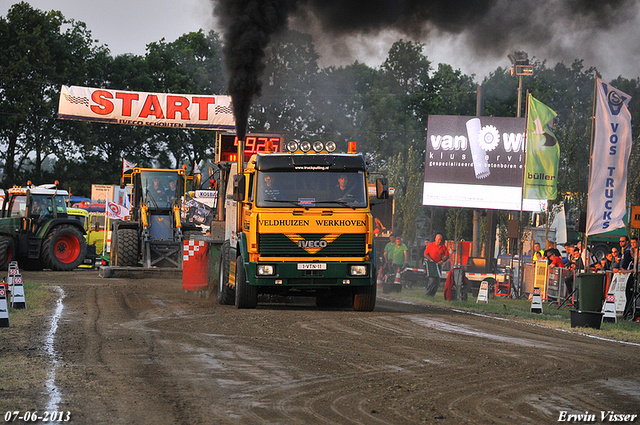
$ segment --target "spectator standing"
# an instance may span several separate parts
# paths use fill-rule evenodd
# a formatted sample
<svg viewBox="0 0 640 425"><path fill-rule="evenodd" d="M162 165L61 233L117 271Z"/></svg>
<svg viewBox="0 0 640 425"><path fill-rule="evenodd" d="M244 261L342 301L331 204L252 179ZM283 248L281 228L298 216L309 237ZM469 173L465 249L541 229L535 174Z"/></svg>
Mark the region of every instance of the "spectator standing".
<svg viewBox="0 0 640 425"><path fill-rule="evenodd" d="M408 264L407 257L407 246L402 242L402 238L399 236L397 236L395 242L396 240L396 245L393 252L393 270L397 273L401 271L403 267L404 267Z"/></svg>
<svg viewBox="0 0 640 425"><path fill-rule="evenodd" d="M539 243L535 242L533 246L532 262L534 262L534 263L539 260L546 259L545 255L544 257L544 252L541 248Z"/></svg>
<svg viewBox="0 0 640 425"><path fill-rule="evenodd" d="M634 237L626 241L630 245L628 250L625 250L621 262L621 269L633 271L635 261L638 261L638 238ZM632 273L627 280L626 295L627 302L626 303L623 317L628 318L632 312L632 306L635 299L634 295L635 273ZM622 245L622 237L621 238L621 247Z"/></svg>
<svg viewBox="0 0 640 425"><path fill-rule="evenodd" d="M630 248L629 240L627 236L621 236L619 240L620 250L620 255L621 259L623 257L625 252L629 250Z"/></svg>
<svg viewBox="0 0 640 425"><path fill-rule="evenodd" d="M629 249L625 251L621 261L621 269L628 270L633 270L634 266L634 260L636 256L637 250L637 243L638 241L635 237L630 239L630 244ZM621 241L622 243L622 236Z"/></svg>
<svg viewBox="0 0 640 425"><path fill-rule="evenodd" d="M577 244L577 248L580 253L581 258L584 269L588 271L597 263L595 258L584 244L580 240Z"/></svg>
<svg viewBox="0 0 640 425"><path fill-rule="evenodd" d="M555 243L556 242L548 241L547 246L545 253L546 254L551 251L552 252L558 257L562 258L561 257L560 251L556 248Z"/></svg>
<svg viewBox="0 0 640 425"><path fill-rule="evenodd" d="M618 249L614 247L614 248L611 249L612 260L611 261L611 270L615 272L620 268L620 260L621 260Z"/></svg>
<svg viewBox="0 0 640 425"><path fill-rule="evenodd" d="M568 269L567 278L565 279L565 283L567 290L567 294L571 294L573 291L573 284L576 272L577 274L584 269L584 265L581 258L580 251L577 249L573 251L572 259Z"/></svg>
<svg viewBox="0 0 640 425"><path fill-rule="evenodd" d="M603 260L604 260L604 264L601 259L601 264L603 267L605 271L611 271L613 270L614 260L613 252L609 251L605 256Z"/></svg>
<svg viewBox="0 0 640 425"><path fill-rule="evenodd" d="M383 253L384 258L385 264L384 263L386 269L389 270L391 269L393 260L393 253L395 249L396 245L396 238L393 234L389 236L389 241L386 245L384 251L384 255Z"/></svg>
<svg viewBox="0 0 640 425"><path fill-rule="evenodd" d="M443 237L441 234L437 234L434 241L426 246L424 253L424 257L426 261L433 262L438 265L438 272L441 272L441 265L449 259L449 250L443 242ZM426 290L426 296L434 296L439 286L440 281L440 277L430 276L429 275Z"/></svg>
<svg viewBox="0 0 640 425"><path fill-rule="evenodd" d="M573 262L572 261L573 252L576 248L571 244L568 243L564 245L566 253L566 258L563 259L563 263L565 264L565 268L568 268L568 265Z"/></svg>

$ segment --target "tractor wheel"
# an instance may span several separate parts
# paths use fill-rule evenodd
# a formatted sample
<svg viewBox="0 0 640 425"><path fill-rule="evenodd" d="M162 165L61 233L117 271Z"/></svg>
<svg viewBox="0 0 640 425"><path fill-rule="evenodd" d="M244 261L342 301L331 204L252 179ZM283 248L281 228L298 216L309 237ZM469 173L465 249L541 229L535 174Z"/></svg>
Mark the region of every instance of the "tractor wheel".
<svg viewBox="0 0 640 425"><path fill-rule="evenodd" d="M119 228L117 231L117 248L116 246L117 254L117 266L131 267L139 265L139 248L138 233L137 229L125 228Z"/></svg>
<svg viewBox="0 0 640 425"><path fill-rule="evenodd" d="M220 305L233 305L235 296L234 289L230 287L229 282L229 245L230 247L229 241L225 241L221 248L219 270L219 281L217 298Z"/></svg>
<svg viewBox="0 0 640 425"><path fill-rule="evenodd" d="M373 311L375 307L376 300L376 296L377 288L375 284L373 285L369 285L357 287L353 299L353 307L355 311Z"/></svg>
<svg viewBox="0 0 640 425"><path fill-rule="evenodd" d="M0 270L7 270L9 265L13 259L15 253L15 249L14 242L12 238L7 236L0 236Z"/></svg>
<svg viewBox="0 0 640 425"><path fill-rule="evenodd" d="M255 308L257 305L257 297L258 299L257 287L249 284L242 262L242 257L238 256L236 260L236 291L235 304L238 309L249 308Z"/></svg>
<svg viewBox="0 0 640 425"><path fill-rule="evenodd" d="M72 270L79 266L84 260L86 252L86 241L83 235L77 228L67 225L62 225L54 228L45 238L42 245L41 258L45 267L55 271L67 271Z"/></svg>

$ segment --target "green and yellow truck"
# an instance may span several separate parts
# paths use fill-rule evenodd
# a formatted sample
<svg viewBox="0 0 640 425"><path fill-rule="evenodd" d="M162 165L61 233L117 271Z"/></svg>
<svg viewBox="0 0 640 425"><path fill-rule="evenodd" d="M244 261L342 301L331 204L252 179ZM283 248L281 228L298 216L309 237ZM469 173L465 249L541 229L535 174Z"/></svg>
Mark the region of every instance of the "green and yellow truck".
<svg viewBox="0 0 640 425"><path fill-rule="evenodd" d="M233 163L229 176L225 200L226 219L225 236L220 255L218 301L222 304L235 304L239 308L255 308L261 295L304 296L315 297L318 306L342 305L348 300L356 311L372 311L376 301L376 263L374 241L374 227L368 190L368 170L364 156L355 152L355 144L351 145L348 153L336 153L334 142L291 142L287 143L285 152L273 152L268 145L264 151L252 155L245 164L244 160ZM376 182L376 199L385 199L388 195L387 179L379 178ZM246 158L240 149L237 158Z"/></svg>

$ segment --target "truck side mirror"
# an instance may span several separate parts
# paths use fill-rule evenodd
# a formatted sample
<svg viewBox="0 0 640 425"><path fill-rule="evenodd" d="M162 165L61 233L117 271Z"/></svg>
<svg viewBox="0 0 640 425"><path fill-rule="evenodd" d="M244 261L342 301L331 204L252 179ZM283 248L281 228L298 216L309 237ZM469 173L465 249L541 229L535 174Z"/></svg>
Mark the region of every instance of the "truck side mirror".
<svg viewBox="0 0 640 425"><path fill-rule="evenodd" d="M386 178L377 178L376 181L376 195L377 199L388 199L389 195L388 184L388 179Z"/></svg>
<svg viewBox="0 0 640 425"><path fill-rule="evenodd" d="M233 183L233 201L240 202L244 200L245 188L245 179L244 175L235 175Z"/></svg>

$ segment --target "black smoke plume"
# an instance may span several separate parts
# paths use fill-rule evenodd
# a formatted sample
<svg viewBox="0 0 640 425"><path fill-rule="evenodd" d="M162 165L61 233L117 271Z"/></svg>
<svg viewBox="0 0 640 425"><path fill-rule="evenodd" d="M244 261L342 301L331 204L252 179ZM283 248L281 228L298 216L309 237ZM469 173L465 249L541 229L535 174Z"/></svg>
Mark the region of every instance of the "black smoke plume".
<svg viewBox="0 0 640 425"><path fill-rule="evenodd" d="M261 93L260 77L264 67L264 50L273 34L285 28L291 21L297 29L311 32L315 40L341 47L346 35L374 35L390 30L417 40L426 40L433 34L463 35L466 42L478 56L498 56L525 46L538 46L549 53L574 55L577 46L587 51L595 48L589 44L596 32L607 31L634 17L640 0L374 0L214 0L216 4L214 11L224 28L224 53L228 79L228 93L232 96L238 136L244 138L252 99ZM342 45L347 50L351 46Z"/></svg>
<svg viewBox="0 0 640 425"><path fill-rule="evenodd" d="M226 26L223 39L224 44L223 51L224 59L227 75L227 91L232 97L237 136L242 141L246 134L250 107L254 98L260 95L262 85L260 78L265 67L264 60L264 49L268 45L271 36L286 27L288 17L294 0L220 0L215 8L215 12Z"/></svg>

